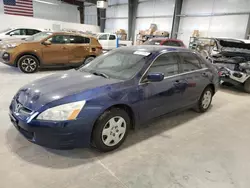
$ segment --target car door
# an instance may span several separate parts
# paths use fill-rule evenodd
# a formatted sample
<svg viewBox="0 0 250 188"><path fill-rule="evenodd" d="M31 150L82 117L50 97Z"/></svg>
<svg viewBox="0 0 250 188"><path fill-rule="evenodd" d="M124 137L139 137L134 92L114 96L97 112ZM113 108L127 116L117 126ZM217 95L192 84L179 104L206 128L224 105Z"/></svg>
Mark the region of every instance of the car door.
<svg viewBox="0 0 250 188"><path fill-rule="evenodd" d="M180 98L181 100L184 90L185 92L186 83L184 82L179 74L180 73L179 62L179 57L173 52L169 52L158 56L145 74L141 80L140 85L140 89L143 93L144 99L141 106L140 112L143 113L139 115L145 118L142 119L147 120L164 114L175 110L182 107L182 103L180 103ZM146 76L150 73L155 73L159 72L164 73L164 80L160 82L154 82L148 83L146 80Z"/></svg>
<svg viewBox="0 0 250 188"><path fill-rule="evenodd" d="M73 36L70 36L70 44L68 45L69 51L69 63L74 63L78 64L79 63L83 63L84 59L89 55L90 51L90 39L88 37L80 36L74 35L76 36L71 35Z"/></svg>
<svg viewBox="0 0 250 188"><path fill-rule="evenodd" d="M201 95L205 87L210 83L209 78L209 74L211 74L208 69L207 67L203 66L202 67L201 60L196 54L188 52L182 52L180 53L179 53L181 60L181 69L182 77L187 83L187 88L183 98L184 99L183 103L187 105L191 105L197 102L197 101Z"/></svg>
<svg viewBox="0 0 250 188"><path fill-rule="evenodd" d="M69 61L69 52L68 48L69 40L69 36L67 35L56 34L47 39L51 44L49 45L43 45L42 52L43 57L43 61L44 65L54 65L67 64Z"/></svg>
<svg viewBox="0 0 250 188"><path fill-rule="evenodd" d="M109 43L107 42L109 42L108 37L109 39L109 34L100 34L98 38L98 40L104 50L106 50L113 49L109 47Z"/></svg>

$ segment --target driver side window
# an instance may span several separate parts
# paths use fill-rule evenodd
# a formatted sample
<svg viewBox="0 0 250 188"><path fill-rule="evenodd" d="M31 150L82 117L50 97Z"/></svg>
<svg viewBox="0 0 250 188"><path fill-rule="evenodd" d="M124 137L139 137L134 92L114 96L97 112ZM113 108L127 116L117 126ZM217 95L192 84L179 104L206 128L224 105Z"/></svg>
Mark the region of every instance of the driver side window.
<svg viewBox="0 0 250 188"><path fill-rule="evenodd" d="M26 30L24 29L18 29L14 30L6 34L7 35L17 35L15 36L20 35L26 35Z"/></svg>
<svg viewBox="0 0 250 188"><path fill-rule="evenodd" d="M53 36L47 40L51 42L51 44L65 44L69 43L70 39L69 41L69 36L63 35L55 35Z"/></svg>
<svg viewBox="0 0 250 188"><path fill-rule="evenodd" d="M108 38L108 34L104 34L100 36L99 39L100 40L107 40Z"/></svg>
<svg viewBox="0 0 250 188"><path fill-rule="evenodd" d="M178 62L179 60L177 56L175 54L171 53L166 53L168 54L163 54L158 57L157 58L151 66L148 72L149 73L164 73L164 77L172 76L178 74L179 72L179 66Z"/></svg>

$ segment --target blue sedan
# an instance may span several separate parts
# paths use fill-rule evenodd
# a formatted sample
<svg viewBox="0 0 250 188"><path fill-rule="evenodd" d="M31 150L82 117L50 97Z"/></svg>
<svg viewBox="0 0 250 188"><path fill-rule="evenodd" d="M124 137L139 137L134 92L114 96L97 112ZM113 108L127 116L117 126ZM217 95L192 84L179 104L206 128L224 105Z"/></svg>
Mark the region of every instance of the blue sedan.
<svg viewBox="0 0 250 188"><path fill-rule="evenodd" d="M77 70L72 70L52 75L33 82L21 88L14 97L11 103L9 115L12 122L19 132L31 142L47 147L59 149L94 146L101 151L110 151L119 147L124 141L130 129L134 129L137 126L141 126L151 119L178 110L192 108L199 112L204 112L209 109L212 99L218 88L219 82L218 74L215 68L199 55L187 49L162 46L147 46L128 47L123 47L109 52L98 57L88 64Z"/></svg>

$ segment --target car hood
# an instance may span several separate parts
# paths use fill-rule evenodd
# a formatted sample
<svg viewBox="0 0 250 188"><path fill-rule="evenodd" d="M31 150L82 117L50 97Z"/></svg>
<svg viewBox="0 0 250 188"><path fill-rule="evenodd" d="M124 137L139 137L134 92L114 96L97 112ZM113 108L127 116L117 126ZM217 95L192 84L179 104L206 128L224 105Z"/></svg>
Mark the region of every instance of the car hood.
<svg viewBox="0 0 250 188"><path fill-rule="evenodd" d="M108 86L115 83L121 82L121 80L112 79L108 79L88 73L74 70L70 70L62 73L52 75L35 81L27 85L20 89L15 98L23 105L33 111L35 111L39 109L43 106L49 103L63 98L69 96L95 88L103 86Z"/></svg>
<svg viewBox="0 0 250 188"><path fill-rule="evenodd" d="M1 41L0 42L0 48L6 48L6 45L16 45L17 46L24 43L36 43L32 41L27 41L19 39L6 39Z"/></svg>

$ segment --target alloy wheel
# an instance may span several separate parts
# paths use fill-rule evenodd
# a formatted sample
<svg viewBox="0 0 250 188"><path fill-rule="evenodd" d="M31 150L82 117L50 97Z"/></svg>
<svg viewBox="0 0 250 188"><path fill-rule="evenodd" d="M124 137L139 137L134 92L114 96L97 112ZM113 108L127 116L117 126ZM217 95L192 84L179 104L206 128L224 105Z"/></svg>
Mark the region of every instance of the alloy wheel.
<svg viewBox="0 0 250 188"><path fill-rule="evenodd" d="M25 58L21 63L21 65L22 69L26 71L27 72L32 72L37 68L37 64L35 60L31 58Z"/></svg>

